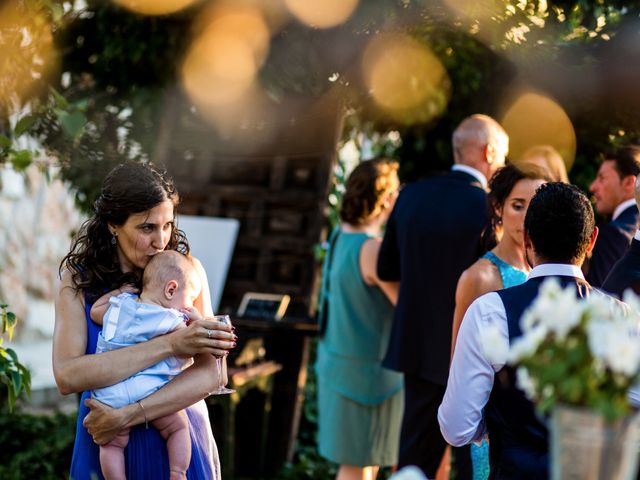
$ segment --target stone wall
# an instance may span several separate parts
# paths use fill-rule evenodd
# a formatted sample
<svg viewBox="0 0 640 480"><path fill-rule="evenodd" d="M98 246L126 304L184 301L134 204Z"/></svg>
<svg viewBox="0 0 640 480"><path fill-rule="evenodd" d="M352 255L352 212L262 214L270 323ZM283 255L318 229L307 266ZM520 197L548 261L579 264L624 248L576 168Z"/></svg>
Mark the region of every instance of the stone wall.
<svg viewBox="0 0 640 480"><path fill-rule="evenodd" d="M81 224L82 216L76 208L68 185L56 179L55 172L49 171L49 181L39 167L32 165L23 173L18 173L8 166L0 167L0 302L8 303L20 322L15 332L15 339L22 342L52 338L54 319L53 305L59 262L68 251L71 237Z"/></svg>

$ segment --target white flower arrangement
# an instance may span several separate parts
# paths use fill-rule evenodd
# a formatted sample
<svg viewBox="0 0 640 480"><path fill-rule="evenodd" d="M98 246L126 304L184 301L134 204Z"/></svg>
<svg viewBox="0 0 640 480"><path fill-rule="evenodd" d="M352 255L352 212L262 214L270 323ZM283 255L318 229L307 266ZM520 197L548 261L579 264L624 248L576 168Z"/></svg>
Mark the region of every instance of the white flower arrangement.
<svg viewBox="0 0 640 480"><path fill-rule="evenodd" d="M563 289L556 279L550 278L542 284L537 298L525 313L521 321L522 336L515 340L510 348L501 344L496 338L496 332L484 331L482 341L489 360L493 361L501 359L516 368L517 384L544 414L557 404L564 404L589 408L602 414L609 420L614 420L628 414L631 410L628 395L630 388L640 380L640 338L638 334L640 322L640 300L631 292L625 293L623 304L597 291L592 291L589 297L582 299L576 297L575 287L569 286Z"/></svg>

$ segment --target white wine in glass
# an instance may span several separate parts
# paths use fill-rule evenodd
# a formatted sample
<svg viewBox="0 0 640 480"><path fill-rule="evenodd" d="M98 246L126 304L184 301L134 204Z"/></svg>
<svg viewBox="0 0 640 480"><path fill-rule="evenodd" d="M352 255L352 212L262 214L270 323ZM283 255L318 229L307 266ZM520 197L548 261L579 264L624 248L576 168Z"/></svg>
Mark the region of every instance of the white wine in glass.
<svg viewBox="0 0 640 480"><path fill-rule="evenodd" d="M215 356L217 372L219 380L218 387L210 393L214 395L229 394L235 392L235 390L227 388L224 384L222 368L222 357ZM229 315L214 315L213 318L214 320L227 325L231 326L231 321Z"/></svg>

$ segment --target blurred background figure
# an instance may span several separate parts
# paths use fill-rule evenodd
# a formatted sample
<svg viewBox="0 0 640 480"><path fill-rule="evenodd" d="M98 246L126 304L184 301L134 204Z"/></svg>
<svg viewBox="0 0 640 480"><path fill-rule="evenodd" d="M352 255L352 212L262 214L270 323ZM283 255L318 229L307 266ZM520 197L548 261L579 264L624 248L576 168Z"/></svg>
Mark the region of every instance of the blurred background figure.
<svg viewBox="0 0 640 480"><path fill-rule="evenodd" d="M548 171L549 181L569 183L568 175L565 163L562 157L556 149L549 145L538 145L530 148L523 154L519 161L515 162L518 167L525 163L534 164Z"/></svg>
<svg viewBox="0 0 640 480"><path fill-rule="evenodd" d="M547 171L537 165L524 163L521 170L513 165L505 166L496 172L489 182L489 204L491 225L499 242L493 249L485 254L470 267L462 273L457 285L455 310L453 319L452 348L453 353L459 328L467 308L477 298L488 292L499 290L524 283L530 268L525 256L523 229L525 216L528 205L537 188L548 180ZM489 473L488 442L484 441L480 446L471 444L471 454L474 480L487 480Z"/></svg>
<svg viewBox="0 0 640 480"><path fill-rule="evenodd" d="M340 212L341 224L332 233L323 271L322 316L327 320L319 342L316 369L318 377L319 451L322 456L340 464L337 480L375 480L379 466L396 465L403 401L403 380L400 374L383 368L381 364L388 344L394 306L398 293L398 283L381 281L376 274L376 266L381 240L381 228L386 221L397 197L399 186L397 163L386 159L377 159L360 163L348 178Z"/></svg>
<svg viewBox="0 0 640 480"><path fill-rule="evenodd" d="M619 297L622 297L623 292L631 288L636 294L640 294L640 229L636 231L629 248L619 261L613 266L602 285L602 289ZM640 200L640 181L636 180L635 189L635 195L636 205Z"/></svg>
<svg viewBox="0 0 640 480"><path fill-rule="evenodd" d="M403 188L386 228L378 262L378 275L385 281L400 281L401 287L388 351L383 365L404 373L405 403L400 442L398 466L416 465L430 478L434 479L447 445L440 431L437 419L437 410L444 395L449 369L452 323L455 304L455 290L460 274L483 253L480 237L487 222L487 179L504 164L509 144L508 136L500 124L487 115L473 115L464 119L454 131L452 139L455 164L447 175L431 177ZM471 479L471 462L467 446L453 451L456 480Z"/></svg>
<svg viewBox="0 0 640 480"><path fill-rule="evenodd" d="M634 146L626 146L606 154L597 174L589 189L592 194L598 213L608 219L607 223L600 225L600 232L590 260L585 266L586 276L587 281L594 287L600 287L613 266L626 252L637 229L639 213L634 196L636 179L640 171L640 147Z"/></svg>

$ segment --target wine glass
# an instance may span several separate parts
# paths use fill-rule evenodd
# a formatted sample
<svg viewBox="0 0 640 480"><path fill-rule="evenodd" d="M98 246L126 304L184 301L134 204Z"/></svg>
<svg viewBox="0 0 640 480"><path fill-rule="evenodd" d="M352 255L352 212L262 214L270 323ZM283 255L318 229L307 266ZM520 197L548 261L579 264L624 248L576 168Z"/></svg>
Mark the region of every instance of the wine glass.
<svg viewBox="0 0 640 480"><path fill-rule="evenodd" d="M218 377L219 379L219 385L211 394L219 395L224 394L229 394L235 392L235 390L227 388L223 383L222 366L222 357L215 356ZM229 315L214 315L213 318L214 320L227 325L231 326L231 321Z"/></svg>

